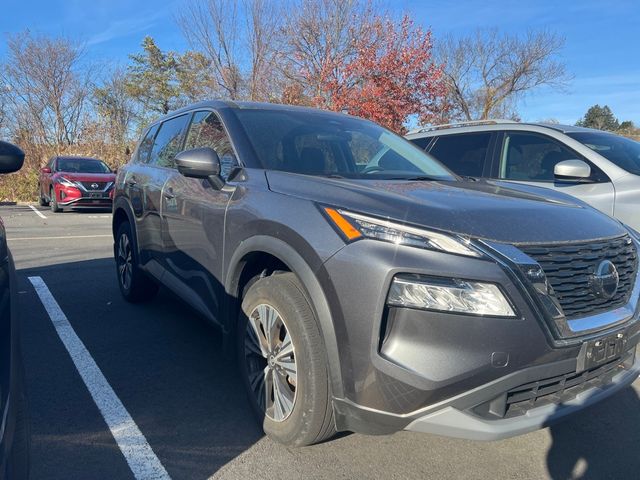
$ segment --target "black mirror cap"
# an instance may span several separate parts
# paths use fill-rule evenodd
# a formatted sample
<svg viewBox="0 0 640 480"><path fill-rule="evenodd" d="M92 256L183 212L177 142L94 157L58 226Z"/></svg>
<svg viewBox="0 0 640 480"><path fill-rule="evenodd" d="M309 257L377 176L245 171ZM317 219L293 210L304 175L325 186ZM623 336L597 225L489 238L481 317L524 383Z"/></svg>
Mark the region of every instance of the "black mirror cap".
<svg viewBox="0 0 640 480"><path fill-rule="evenodd" d="M18 147L8 142L0 141L0 173L11 173L20 170L23 165L25 156L24 152Z"/></svg>
<svg viewBox="0 0 640 480"><path fill-rule="evenodd" d="M181 152L175 157L175 161L178 171L183 175L187 177L198 178L202 178L219 177L220 173L220 161L216 152L212 148L207 147L188 150Z"/></svg>

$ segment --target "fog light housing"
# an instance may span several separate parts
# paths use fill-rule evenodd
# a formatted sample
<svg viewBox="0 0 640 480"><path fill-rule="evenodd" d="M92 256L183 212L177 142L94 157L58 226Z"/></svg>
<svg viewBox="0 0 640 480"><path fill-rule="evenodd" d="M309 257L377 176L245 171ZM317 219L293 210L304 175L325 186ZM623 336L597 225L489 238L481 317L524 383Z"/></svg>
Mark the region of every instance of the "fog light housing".
<svg viewBox="0 0 640 480"><path fill-rule="evenodd" d="M470 315L515 318L516 314L514 309L498 285L490 283L455 279L450 279L407 274L396 276L393 280L386 303L390 306L421 309Z"/></svg>

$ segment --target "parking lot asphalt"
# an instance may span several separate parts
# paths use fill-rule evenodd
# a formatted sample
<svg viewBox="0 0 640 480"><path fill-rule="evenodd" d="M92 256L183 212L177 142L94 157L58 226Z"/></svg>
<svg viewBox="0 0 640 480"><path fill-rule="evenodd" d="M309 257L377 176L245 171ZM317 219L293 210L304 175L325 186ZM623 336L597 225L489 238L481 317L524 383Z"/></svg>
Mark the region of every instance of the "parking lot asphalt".
<svg viewBox="0 0 640 480"><path fill-rule="evenodd" d="M220 333L164 289L150 304L130 305L121 298L116 281L109 212L66 213L54 214L47 209L24 206L0 207L17 271L22 340L32 427L31 463L33 479L125 479L136 478L215 479L425 478L488 479L638 478L640 474L640 382L609 399L550 428L500 442L482 443L405 432L383 437L343 434L326 443L301 449L286 448L266 439L255 424L233 365L222 356ZM148 471L137 469L130 461L137 444L143 443L155 460ZM52 317L52 304L37 293L33 278L39 277L59 309ZM122 430L120 423L113 424L113 416L134 421L134 430ZM71 350L62 332L75 334L75 342L86 350Z"/></svg>

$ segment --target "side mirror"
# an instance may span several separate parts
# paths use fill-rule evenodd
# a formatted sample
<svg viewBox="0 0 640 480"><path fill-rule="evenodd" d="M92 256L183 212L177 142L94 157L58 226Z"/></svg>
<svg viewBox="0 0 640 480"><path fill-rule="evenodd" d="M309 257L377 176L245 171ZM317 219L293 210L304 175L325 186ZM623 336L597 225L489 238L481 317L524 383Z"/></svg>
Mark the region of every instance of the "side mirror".
<svg viewBox="0 0 640 480"><path fill-rule="evenodd" d="M51 173L51 169L48 167L43 167L42 169L41 167L41 172L46 174L50 174Z"/></svg>
<svg viewBox="0 0 640 480"><path fill-rule="evenodd" d="M573 160L568 160L562 161L556 164L554 170L554 175L557 181L564 182L568 182L583 183L589 181L591 177L591 167L585 162L581 160L575 159Z"/></svg>
<svg viewBox="0 0 640 480"><path fill-rule="evenodd" d="M14 145L0 140L0 173L11 173L20 170L24 162L25 153L21 149Z"/></svg>
<svg viewBox="0 0 640 480"><path fill-rule="evenodd" d="M221 188L224 183L220 176L220 161L216 152L212 148L206 147L183 151L176 155L175 160L178 171L186 177L204 179L209 179L215 188Z"/></svg>

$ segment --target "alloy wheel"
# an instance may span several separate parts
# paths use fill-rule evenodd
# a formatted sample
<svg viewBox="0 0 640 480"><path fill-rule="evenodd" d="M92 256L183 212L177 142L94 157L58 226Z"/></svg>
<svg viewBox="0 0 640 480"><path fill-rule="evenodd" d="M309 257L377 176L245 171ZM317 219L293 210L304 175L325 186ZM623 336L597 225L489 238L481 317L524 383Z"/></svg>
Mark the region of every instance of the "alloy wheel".
<svg viewBox="0 0 640 480"><path fill-rule="evenodd" d="M296 401L297 379L297 370L294 347L291 337L282 317L276 309L267 304L259 304L250 314L247 323L244 344L244 349L250 387L260 407L267 417L276 422L281 422L287 419L293 410Z"/></svg>
<svg viewBox="0 0 640 480"><path fill-rule="evenodd" d="M118 244L118 269L119 279L124 289L128 291L131 286L132 278L132 252L128 236L124 234L120 236Z"/></svg>

